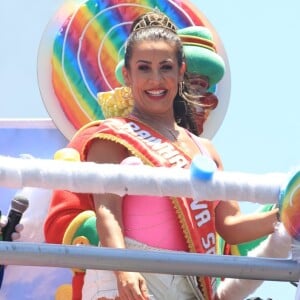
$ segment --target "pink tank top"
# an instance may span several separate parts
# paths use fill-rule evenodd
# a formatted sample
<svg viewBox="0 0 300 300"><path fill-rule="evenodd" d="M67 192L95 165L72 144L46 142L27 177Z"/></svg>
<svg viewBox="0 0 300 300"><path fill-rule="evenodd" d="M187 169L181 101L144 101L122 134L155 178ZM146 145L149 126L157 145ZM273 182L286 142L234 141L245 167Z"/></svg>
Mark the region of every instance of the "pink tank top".
<svg viewBox="0 0 300 300"><path fill-rule="evenodd" d="M125 234L128 237L153 247L172 250L183 251L188 251L187 245L182 233L177 216L173 207L170 199L165 197L145 196L134 196L130 195L123 198L123 219Z"/></svg>
<svg viewBox="0 0 300 300"><path fill-rule="evenodd" d="M125 236L146 244L153 247L179 251L189 251L184 237L174 208L170 199L166 197L144 196L127 195L123 199L123 221ZM203 155L209 155L197 137L189 133L190 135L198 146ZM122 164L133 164L138 165L137 158L129 157L122 162Z"/></svg>

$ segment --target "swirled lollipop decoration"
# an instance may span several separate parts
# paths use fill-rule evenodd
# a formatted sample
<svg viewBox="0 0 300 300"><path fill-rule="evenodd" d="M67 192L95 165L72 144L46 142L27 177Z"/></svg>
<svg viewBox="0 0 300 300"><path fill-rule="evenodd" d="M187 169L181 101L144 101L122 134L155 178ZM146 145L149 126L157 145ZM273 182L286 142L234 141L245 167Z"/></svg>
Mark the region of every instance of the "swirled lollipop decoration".
<svg viewBox="0 0 300 300"><path fill-rule="evenodd" d="M126 0L122 1L112 0L94 0L80 1L68 1L60 8L55 16L50 21L41 40L38 56L38 78L41 95L48 113L58 128L67 138L71 138L77 129L91 121L104 118L102 110L97 100L97 93L114 89L120 85L115 77L115 68L122 53L125 41L128 36L131 24L136 17L156 7L170 17L179 29L189 26L198 25L207 26L213 33L218 51L227 64L226 55L219 38L211 25L202 13L187 0L168 0L164 1L156 0ZM212 136L220 126L226 113L230 89L229 68L227 68L226 75L218 89L220 104L210 117L211 126L208 126L208 137Z"/></svg>
<svg viewBox="0 0 300 300"><path fill-rule="evenodd" d="M284 225L286 230L291 236L291 237L300 242L300 171L296 171L290 179L282 189L280 196L279 202L280 216L281 220Z"/></svg>

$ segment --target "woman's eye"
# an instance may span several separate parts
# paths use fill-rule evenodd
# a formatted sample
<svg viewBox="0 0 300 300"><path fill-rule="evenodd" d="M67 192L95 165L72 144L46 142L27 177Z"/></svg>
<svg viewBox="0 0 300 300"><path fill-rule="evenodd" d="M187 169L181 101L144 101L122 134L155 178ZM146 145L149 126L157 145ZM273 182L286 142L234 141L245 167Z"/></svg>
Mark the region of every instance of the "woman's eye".
<svg viewBox="0 0 300 300"><path fill-rule="evenodd" d="M173 69L173 66L171 65L164 65L160 68L164 71L168 71Z"/></svg>
<svg viewBox="0 0 300 300"><path fill-rule="evenodd" d="M144 72L149 70L150 69L149 66L145 65L139 65L138 68L138 70L143 71L144 71Z"/></svg>

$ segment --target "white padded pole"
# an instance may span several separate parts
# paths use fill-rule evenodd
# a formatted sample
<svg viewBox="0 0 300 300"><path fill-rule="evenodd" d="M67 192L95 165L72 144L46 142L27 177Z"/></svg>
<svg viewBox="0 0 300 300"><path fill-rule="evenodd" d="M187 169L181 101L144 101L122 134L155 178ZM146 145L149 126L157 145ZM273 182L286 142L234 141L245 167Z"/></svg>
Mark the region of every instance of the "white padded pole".
<svg viewBox="0 0 300 300"><path fill-rule="evenodd" d="M49 189L66 189L75 192L105 193L107 192L122 195L126 194L168 196L182 196L193 197L194 199L217 200L227 200L234 199L240 201L245 201L261 203L277 203L279 194L282 186L290 177L286 174L281 173L259 174L248 174L236 172L215 172L212 179L208 181L203 181L191 178L189 170L180 168L172 168L110 164L98 164L91 162L74 162L54 160L16 158L0 156L0 185L8 188L39 187Z"/></svg>

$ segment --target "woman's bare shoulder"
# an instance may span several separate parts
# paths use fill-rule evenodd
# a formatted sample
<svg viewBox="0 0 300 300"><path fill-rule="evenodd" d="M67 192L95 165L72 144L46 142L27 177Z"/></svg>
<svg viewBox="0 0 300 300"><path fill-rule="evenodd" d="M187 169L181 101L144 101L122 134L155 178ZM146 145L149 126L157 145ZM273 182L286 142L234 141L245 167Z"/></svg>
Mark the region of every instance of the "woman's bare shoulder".
<svg viewBox="0 0 300 300"><path fill-rule="evenodd" d="M91 142L87 155L87 160L89 161L93 161L99 163L119 163L127 157L129 156L128 150L122 145L113 141L101 139L95 139Z"/></svg>
<svg viewBox="0 0 300 300"><path fill-rule="evenodd" d="M204 144L204 145L209 147L212 146L212 143L210 139L202 137L197 137L202 144Z"/></svg>

